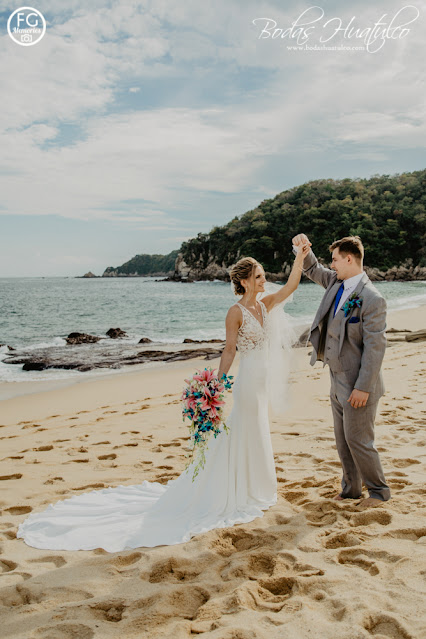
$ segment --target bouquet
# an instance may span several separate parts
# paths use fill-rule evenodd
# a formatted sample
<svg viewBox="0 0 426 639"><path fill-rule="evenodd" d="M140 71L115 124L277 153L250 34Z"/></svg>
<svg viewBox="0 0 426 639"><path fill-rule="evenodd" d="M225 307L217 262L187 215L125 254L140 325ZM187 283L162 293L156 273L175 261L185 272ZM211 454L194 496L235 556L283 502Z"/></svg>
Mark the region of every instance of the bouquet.
<svg viewBox="0 0 426 639"><path fill-rule="evenodd" d="M202 371L198 371L189 379L184 379L187 384L182 393L182 408L183 422L187 417L190 421L189 428L191 440L190 444L189 459L186 468L195 461L197 462L194 470L193 481L205 464L205 452L208 446L208 441L213 433L215 439L221 432L221 425L226 433L230 431L223 420L224 392L231 389L233 376L222 375L220 380L215 373L216 369L206 368Z"/></svg>

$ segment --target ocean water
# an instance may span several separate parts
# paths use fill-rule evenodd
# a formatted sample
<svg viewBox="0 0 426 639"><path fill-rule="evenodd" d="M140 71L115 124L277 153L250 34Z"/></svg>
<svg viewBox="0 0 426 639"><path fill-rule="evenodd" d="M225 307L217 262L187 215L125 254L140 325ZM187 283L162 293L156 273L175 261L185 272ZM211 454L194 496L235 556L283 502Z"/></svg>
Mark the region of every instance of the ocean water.
<svg viewBox="0 0 426 639"><path fill-rule="evenodd" d="M155 278L101 278L97 279L48 277L42 278L0 278L0 302L1 310L0 333L0 354L0 382L57 379L88 374L75 371L50 370L46 371L23 371L20 365L7 365L2 361L10 354L7 345L20 349L63 346L67 335L74 331L103 336L110 327L119 327L127 332L127 341L137 343L143 336L159 343L181 343L184 338L200 339L225 338L224 322L227 310L237 299L233 294L229 283L217 282L178 283L161 281ZM426 281L411 282L378 282L376 286L388 302L388 309L411 308L426 304ZM323 294L323 289L316 284L303 282L285 308L295 326L305 326L311 322ZM118 372L106 370L105 374Z"/></svg>

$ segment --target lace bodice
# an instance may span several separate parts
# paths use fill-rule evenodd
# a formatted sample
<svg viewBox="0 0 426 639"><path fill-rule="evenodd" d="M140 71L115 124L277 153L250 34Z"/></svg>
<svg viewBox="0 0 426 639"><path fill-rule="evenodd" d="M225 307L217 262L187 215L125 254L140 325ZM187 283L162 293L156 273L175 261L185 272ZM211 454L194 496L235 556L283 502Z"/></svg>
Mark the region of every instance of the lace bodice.
<svg viewBox="0 0 426 639"><path fill-rule="evenodd" d="M237 339L237 345L240 356L246 354L254 350L261 350L267 347L268 341L268 324L269 320L266 308L262 301L258 300L261 308L263 321L263 327L250 311L241 304L237 302L237 305L241 308L243 316L243 322L239 329Z"/></svg>

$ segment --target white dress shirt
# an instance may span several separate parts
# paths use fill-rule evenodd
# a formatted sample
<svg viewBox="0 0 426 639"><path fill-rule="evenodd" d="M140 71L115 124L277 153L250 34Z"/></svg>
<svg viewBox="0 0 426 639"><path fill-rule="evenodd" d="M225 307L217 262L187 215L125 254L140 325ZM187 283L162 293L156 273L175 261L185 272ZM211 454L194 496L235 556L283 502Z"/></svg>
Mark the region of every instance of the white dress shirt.
<svg viewBox="0 0 426 639"><path fill-rule="evenodd" d="M356 275L348 279L344 280L344 289L340 300L336 310L336 314L340 310L343 305L350 295L354 290L362 278L364 274L364 272Z"/></svg>

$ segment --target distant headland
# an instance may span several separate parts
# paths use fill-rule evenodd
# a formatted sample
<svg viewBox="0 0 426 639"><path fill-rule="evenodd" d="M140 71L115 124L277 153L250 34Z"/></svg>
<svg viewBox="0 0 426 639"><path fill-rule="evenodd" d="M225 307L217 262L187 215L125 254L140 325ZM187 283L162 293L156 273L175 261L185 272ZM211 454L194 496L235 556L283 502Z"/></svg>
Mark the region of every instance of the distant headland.
<svg viewBox="0 0 426 639"><path fill-rule="evenodd" d="M404 281L409 280L426 280L426 169L414 172L391 175L375 175L368 179L317 179L287 190L270 199L264 200L254 209L234 218L223 226L216 226L208 233L200 233L167 255L137 255L121 266L106 268L101 277L133 277L156 276L179 282L207 280L229 280L229 272L235 262L243 256L252 256L264 266L268 279L274 281L286 279L290 271L292 262L291 237L300 232L305 232L312 242L314 251L321 262L329 264L330 255L328 247L334 240L347 235L360 235L365 247L365 270L372 280ZM82 277L97 277L90 272Z"/></svg>

